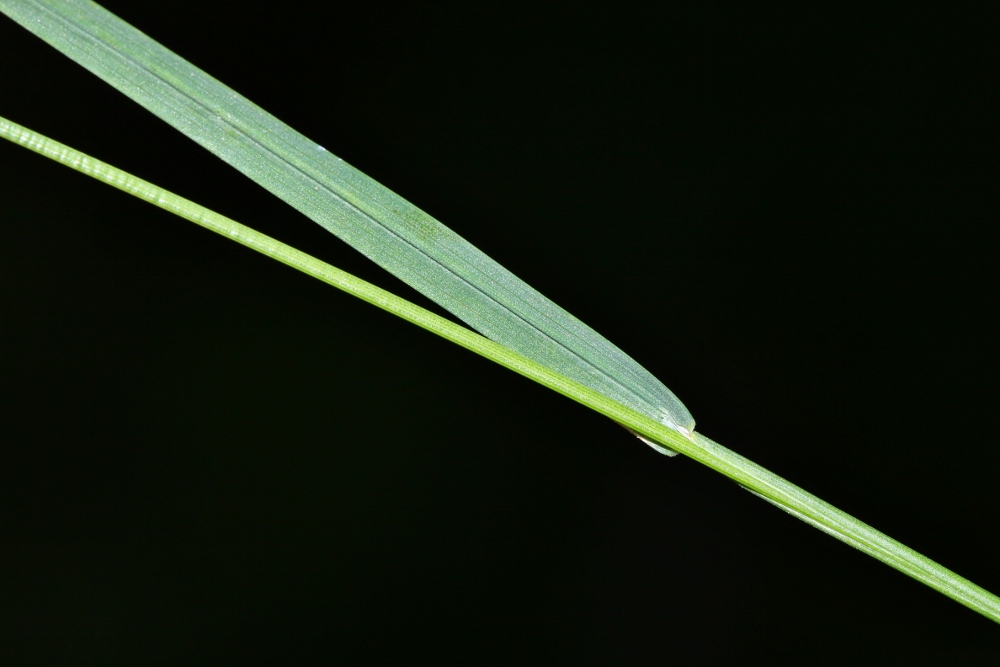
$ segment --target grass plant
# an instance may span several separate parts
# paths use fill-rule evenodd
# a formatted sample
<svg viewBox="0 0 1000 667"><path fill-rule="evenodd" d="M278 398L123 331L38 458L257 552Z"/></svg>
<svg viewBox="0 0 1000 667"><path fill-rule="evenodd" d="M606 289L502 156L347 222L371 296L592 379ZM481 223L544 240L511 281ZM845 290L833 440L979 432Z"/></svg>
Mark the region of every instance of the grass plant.
<svg viewBox="0 0 1000 667"><path fill-rule="evenodd" d="M198 205L10 121L0 120L1 136L203 226L365 300L529 378L607 416L648 440L706 465L796 517L1000 623L1000 599L936 563L695 431L688 412L667 389L613 346L529 288L425 214L149 39L89 2L0 0L1 10L249 176L487 335L483 336ZM560 347L547 344L548 338L559 339Z"/></svg>

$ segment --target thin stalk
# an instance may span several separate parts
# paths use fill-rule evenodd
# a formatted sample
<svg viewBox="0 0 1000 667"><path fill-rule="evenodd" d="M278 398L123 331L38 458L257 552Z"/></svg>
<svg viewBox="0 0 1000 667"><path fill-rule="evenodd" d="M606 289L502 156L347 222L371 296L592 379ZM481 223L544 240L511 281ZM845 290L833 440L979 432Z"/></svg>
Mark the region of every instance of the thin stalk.
<svg viewBox="0 0 1000 667"><path fill-rule="evenodd" d="M732 479L746 489L800 519L921 582L1000 624L1000 598L758 465L695 431L688 439L671 428L476 333L263 234L172 193L14 123L0 118L0 136L5 138L240 243L377 306L560 393Z"/></svg>

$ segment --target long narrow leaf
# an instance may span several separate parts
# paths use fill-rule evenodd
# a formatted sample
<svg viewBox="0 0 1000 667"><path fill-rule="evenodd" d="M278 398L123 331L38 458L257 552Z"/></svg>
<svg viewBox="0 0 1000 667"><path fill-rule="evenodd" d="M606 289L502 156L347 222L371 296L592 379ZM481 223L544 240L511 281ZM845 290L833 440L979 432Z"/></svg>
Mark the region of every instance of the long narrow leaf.
<svg viewBox="0 0 1000 667"><path fill-rule="evenodd" d="M0 136L19 144L232 239L358 297L521 374L611 418L649 439L659 441L731 478L746 489L809 524L937 590L996 622L1000 622L1000 598L780 477L696 432L687 439L672 429L526 357L416 305L227 218L57 142L0 118Z"/></svg>
<svg viewBox="0 0 1000 667"><path fill-rule="evenodd" d="M686 408L660 381L602 336L539 293L438 221L99 6L86 0L0 0L1 11L95 74L457 316L485 336L682 433L693 432L694 420Z"/></svg>

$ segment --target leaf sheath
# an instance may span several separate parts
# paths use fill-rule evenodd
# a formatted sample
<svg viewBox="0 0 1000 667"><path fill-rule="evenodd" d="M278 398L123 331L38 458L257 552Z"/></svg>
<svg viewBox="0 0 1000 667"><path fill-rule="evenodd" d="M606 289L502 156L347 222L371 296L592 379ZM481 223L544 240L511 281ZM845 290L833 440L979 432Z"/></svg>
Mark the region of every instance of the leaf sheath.
<svg viewBox="0 0 1000 667"><path fill-rule="evenodd" d="M57 142L0 118L0 136L138 197L240 243L377 306L560 393L620 423L639 434L666 445L736 481L739 485L809 524L938 591L1000 624L1000 598L762 467L698 433L686 438L671 428L537 362L431 312L256 231Z"/></svg>

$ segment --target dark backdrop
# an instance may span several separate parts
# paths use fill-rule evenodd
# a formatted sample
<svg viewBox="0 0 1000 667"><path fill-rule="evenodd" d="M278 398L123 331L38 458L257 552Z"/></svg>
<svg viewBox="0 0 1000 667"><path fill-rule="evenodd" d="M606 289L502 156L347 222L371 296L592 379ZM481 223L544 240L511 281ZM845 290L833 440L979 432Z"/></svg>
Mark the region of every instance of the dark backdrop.
<svg viewBox="0 0 1000 667"><path fill-rule="evenodd" d="M788 516L691 461L659 456L606 419L385 313L6 142L0 146L0 606L5 664L361 664L381 662L754 665L995 665L1000 633L995 624ZM697 5L697 10L650 13L620 5L498 7L439 2L433 8L290 1L266 6L235 2L114 2L104 5L450 226L658 374L689 406L703 432L973 580L1000 592L996 429L998 182L993 16L909 9L907 14ZM0 113L421 302L408 288L5 18L0 23Z"/></svg>

